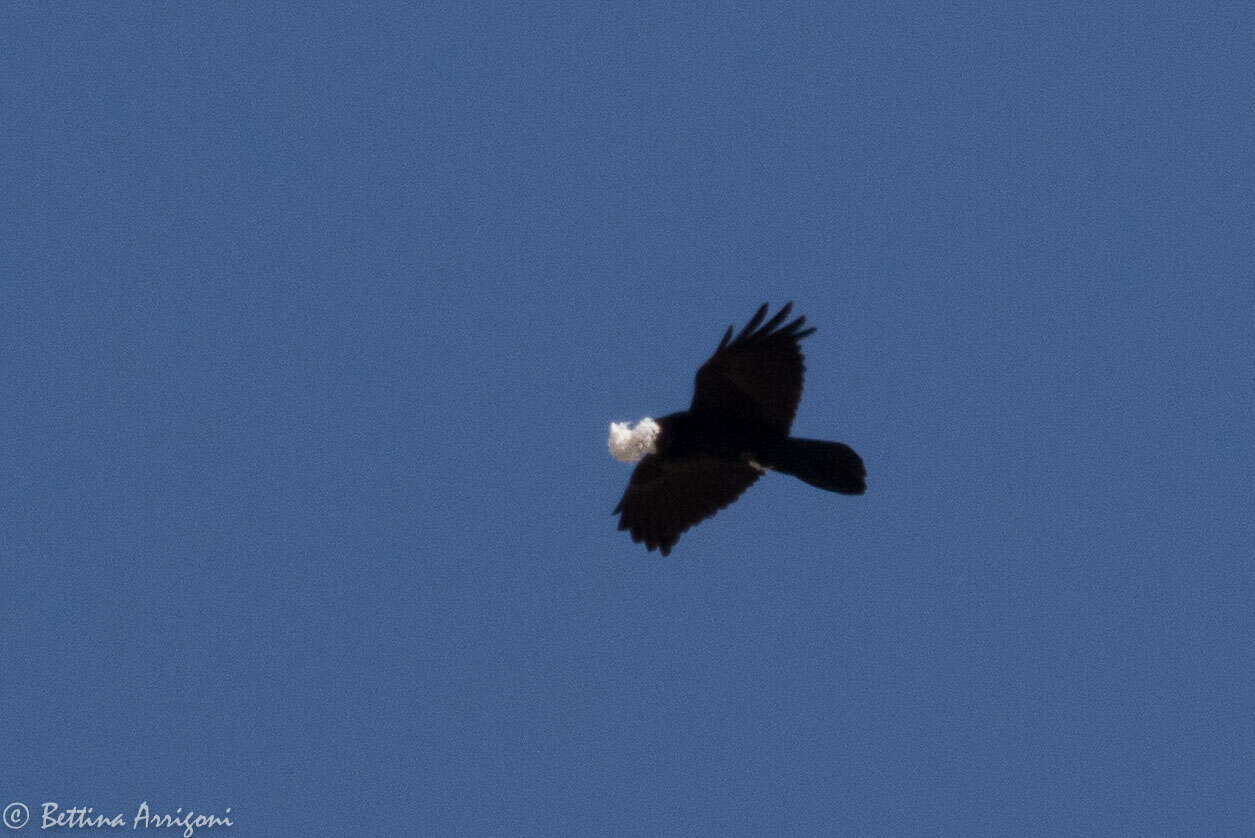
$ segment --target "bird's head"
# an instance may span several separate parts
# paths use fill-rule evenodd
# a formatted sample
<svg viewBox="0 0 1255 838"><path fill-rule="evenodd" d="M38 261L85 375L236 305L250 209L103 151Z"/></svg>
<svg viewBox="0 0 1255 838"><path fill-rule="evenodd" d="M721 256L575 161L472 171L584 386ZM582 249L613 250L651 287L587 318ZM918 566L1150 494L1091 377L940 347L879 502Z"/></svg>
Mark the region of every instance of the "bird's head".
<svg viewBox="0 0 1255 838"><path fill-rule="evenodd" d="M610 423L607 443L610 453L620 462L637 462L647 454L656 453L656 440L662 428L653 419L646 417L641 420L632 428L629 423Z"/></svg>

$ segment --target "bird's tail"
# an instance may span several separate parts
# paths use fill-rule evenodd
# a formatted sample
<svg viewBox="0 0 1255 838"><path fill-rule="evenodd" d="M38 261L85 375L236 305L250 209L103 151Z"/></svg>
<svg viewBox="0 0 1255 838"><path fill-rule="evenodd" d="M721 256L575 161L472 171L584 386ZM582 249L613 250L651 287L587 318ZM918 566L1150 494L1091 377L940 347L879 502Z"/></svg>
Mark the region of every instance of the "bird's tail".
<svg viewBox="0 0 1255 838"><path fill-rule="evenodd" d="M763 465L798 478L809 484L825 490L845 494L855 495L864 493L866 470L860 457L851 447L841 443L798 438L788 438L778 445L768 454Z"/></svg>

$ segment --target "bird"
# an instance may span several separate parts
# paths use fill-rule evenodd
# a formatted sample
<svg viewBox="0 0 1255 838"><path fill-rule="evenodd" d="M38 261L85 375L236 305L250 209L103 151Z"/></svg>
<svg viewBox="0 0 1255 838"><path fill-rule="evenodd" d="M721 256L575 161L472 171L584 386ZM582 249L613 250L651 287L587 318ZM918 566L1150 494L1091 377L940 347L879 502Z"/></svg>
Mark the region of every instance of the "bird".
<svg viewBox="0 0 1255 838"><path fill-rule="evenodd" d="M805 327L804 315L785 323L793 307L790 301L767 321L768 304L764 303L736 335L730 325L712 356L697 370L690 409L654 419L646 417L634 425L612 422L607 443L612 455L621 461L637 463L622 497L612 514L619 515L618 530L627 530L633 541L667 556L684 531L730 505L766 471L790 475L818 488L846 495L862 495L866 489L866 469L860 456L845 443L791 437L790 431L803 388L805 365L799 342L817 330Z"/></svg>

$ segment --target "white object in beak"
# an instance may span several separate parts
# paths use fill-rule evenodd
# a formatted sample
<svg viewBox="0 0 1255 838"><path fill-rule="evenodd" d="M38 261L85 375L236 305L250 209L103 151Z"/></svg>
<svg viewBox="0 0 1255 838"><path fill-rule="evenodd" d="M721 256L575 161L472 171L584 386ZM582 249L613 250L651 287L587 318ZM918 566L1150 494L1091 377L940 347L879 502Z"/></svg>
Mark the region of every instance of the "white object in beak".
<svg viewBox="0 0 1255 838"><path fill-rule="evenodd" d="M610 453L620 462L637 462L646 454L656 453L656 439L661 430L659 424L647 417L639 421L634 428L627 423L610 423L607 443Z"/></svg>

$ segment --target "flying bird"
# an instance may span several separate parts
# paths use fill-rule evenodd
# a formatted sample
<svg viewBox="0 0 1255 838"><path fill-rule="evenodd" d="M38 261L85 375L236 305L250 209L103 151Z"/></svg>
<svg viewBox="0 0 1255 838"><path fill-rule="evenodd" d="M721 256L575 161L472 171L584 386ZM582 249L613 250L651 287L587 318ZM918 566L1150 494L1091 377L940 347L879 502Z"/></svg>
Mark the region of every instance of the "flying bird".
<svg viewBox="0 0 1255 838"><path fill-rule="evenodd" d="M798 438L788 435L802 391L805 368L799 342L814 332L801 316L783 326L793 306L790 302L764 323L769 307L764 303L737 335L731 325L714 353L698 370L690 409L655 419L645 417L633 427L625 423L611 423L608 444L611 454L623 462L639 462L614 513L620 515L618 529L629 531L633 540L666 556L684 531L731 504L766 471L778 471L830 492L855 495L865 492L865 466L856 452L843 443Z"/></svg>

